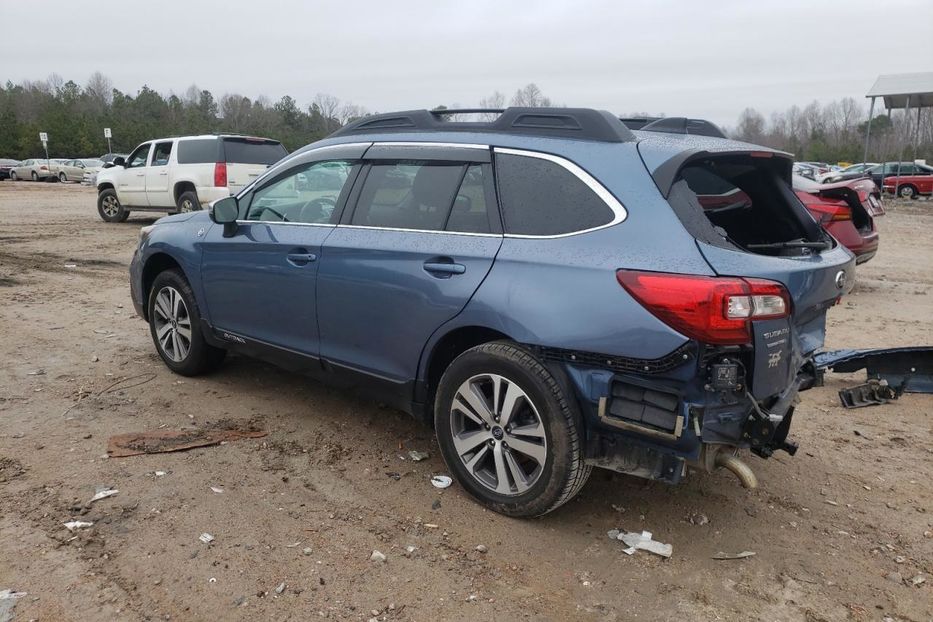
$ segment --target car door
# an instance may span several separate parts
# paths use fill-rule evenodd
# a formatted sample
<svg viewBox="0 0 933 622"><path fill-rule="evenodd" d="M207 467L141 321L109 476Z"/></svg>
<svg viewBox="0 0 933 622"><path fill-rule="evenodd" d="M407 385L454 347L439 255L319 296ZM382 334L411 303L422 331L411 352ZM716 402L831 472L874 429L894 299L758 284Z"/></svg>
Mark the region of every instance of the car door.
<svg viewBox="0 0 933 622"><path fill-rule="evenodd" d="M143 143L126 159L124 170L119 173L118 181L116 190L120 201L124 206L139 207L144 207L149 205L146 195L146 172L152 143Z"/></svg>
<svg viewBox="0 0 933 622"><path fill-rule="evenodd" d="M155 207L170 207L175 204L169 184L169 163L173 148L174 140L155 142L149 166L145 170L145 189L148 205Z"/></svg>
<svg viewBox="0 0 933 622"><path fill-rule="evenodd" d="M318 279L318 320L321 336L321 355L327 364L381 379L385 383L379 390L403 396L415 375L422 350L432 333L462 310L489 271L502 240L488 148L376 144L366 154L365 165L337 229L325 241Z"/></svg>
<svg viewBox="0 0 933 622"><path fill-rule="evenodd" d="M341 207L360 168L359 160L369 143L316 150L299 156L282 171L268 177L239 197L240 214L235 235L224 237L224 227L213 226L204 235L201 271L207 310L215 333L222 339L237 343L256 354L281 355L279 363L290 366L296 355L306 361L316 361L319 354L319 343L316 304L316 280L324 239L334 231ZM337 185L329 176L326 183L319 183L317 173L325 168L340 177Z"/></svg>

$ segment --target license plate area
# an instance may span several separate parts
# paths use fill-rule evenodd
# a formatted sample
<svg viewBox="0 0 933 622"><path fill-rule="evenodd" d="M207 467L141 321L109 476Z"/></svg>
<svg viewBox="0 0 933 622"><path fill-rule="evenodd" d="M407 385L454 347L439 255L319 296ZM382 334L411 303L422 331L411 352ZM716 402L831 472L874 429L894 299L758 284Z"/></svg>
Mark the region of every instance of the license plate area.
<svg viewBox="0 0 933 622"><path fill-rule="evenodd" d="M755 348L751 386L751 392L756 399L761 400L781 392L791 384L791 364L792 358L791 341L793 337L788 319L775 319L752 322Z"/></svg>

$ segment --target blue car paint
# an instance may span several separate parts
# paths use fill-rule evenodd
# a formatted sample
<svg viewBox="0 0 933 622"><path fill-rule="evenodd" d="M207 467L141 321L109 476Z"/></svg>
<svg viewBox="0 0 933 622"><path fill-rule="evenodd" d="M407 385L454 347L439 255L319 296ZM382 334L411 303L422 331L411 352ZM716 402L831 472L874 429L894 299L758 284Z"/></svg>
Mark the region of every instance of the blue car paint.
<svg viewBox="0 0 933 622"><path fill-rule="evenodd" d="M670 136L639 132L639 143L608 143L460 132L430 134L430 142L479 144L561 154L597 178L626 208L627 218L611 228L553 239L528 239L497 235L473 238L450 234L375 231L345 227L304 227L282 235L269 225L246 225L233 239L223 239L204 213L160 220L139 248L131 266L134 297L142 307L141 269L154 253L167 253L182 266L209 324L242 332L242 336L295 349L334 364L366 372L410 390L413 383L426 381L431 352L444 336L467 326L493 330L533 347L598 353L635 360L658 359L690 344L686 337L664 324L628 295L615 279L615 269L651 270L708 276L725 275L753 276L779 281L787 287L794 301L794 320L786 322L792 343L792 361L784 362L786 392L796 391L793 376L807 355L822 343L830 282L842 270L852 284L854 260L842 246L808 258L771 257L713 247L693 239L663 196L649 173L681 153L767 150L733 141L692 136ZM684 354L684 364L652 377L652 381L672 387L683 396L684 433L676 439L628 437L629 442L675 454L681 459L697 459L702 442L742 444L740 422L747 416L750 402L742 398L724 400L704 389L703 369L695 356ZM602 367L564 362L551 365L562 370L577 396L590 430L607 429L598 411L600 397L606 396L613 373ZM298 163L318 158L322 147L358 144L363 151L372 142L426 141L422 133L369 134L362 140L346 136L319 141L286 157L243 191L240 196ZM305 283L316 282L315 293L297 292L276 275L283 265L272 256L253 262L239 255L246 240L277 254L295 248L318 254L315 268L294 274ZM465 273L444 280L422 270L424 260L449 258L465 265ZM290 340L281 330L292 330L309 327L302 339ZM694 408L708 409L702 425L693 421ZM253 318L276 317L278 326L262 326ZM288 300L280 309L270 309L282 295ZM230 311L233 306L245 306L249 312ZM296 315L283 317L290 308Z"/></svg>

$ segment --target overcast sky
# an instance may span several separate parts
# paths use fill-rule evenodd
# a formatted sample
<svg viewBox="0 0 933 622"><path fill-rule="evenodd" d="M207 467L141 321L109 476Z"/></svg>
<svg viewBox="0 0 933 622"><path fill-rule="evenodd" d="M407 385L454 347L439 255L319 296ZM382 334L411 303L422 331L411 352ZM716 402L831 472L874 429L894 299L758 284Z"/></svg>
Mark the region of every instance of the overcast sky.
<svg viewBox="0 0 933 622"><path fill-rule="evenodd" d="M749 0L637 2L564 0L443 2L433 1L326 2L261 0L112 1L4 0L0 5L0 81L41 80L53 72L83 85L96 69L111 78L115 87L134 95L143 84L164 93L183 93L193 82L218 96L231 91L251 97L292 95L304 108L317 92L326 92L374 111L431 107L441 104L471 106L497 89L510 97L522 85L534 81L555 103L608 109L620 114L639 111L706 118L733 127L740 110L751 105L766 114L792 106L850 96L861 99L880 73L933 71L933 0Z"/></svg>

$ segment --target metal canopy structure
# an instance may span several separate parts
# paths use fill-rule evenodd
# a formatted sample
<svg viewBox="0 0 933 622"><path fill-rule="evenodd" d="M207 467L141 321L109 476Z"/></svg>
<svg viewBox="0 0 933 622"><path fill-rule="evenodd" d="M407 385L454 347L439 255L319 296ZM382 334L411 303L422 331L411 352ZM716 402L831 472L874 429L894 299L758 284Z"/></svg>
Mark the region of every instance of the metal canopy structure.
<svg viewBox="0 0 933 622"><path fill-rule="evenodd" d="M911 135L909 115L911 108L917 108L917 121L914 133L914 151L916 155L920 131L920 114L922 109L933 107L933 72L920 72L918 73L880 75L866 95L871 101L866 133L863 162L867 162L870 142L872 120L876 99L881 97L890 118L891 110L904 109L908 124L908 143ZM899 188L900 164L898 164L895 182L895 194ZM898 162L903 161L903 145L899 155Z"/></svg>

